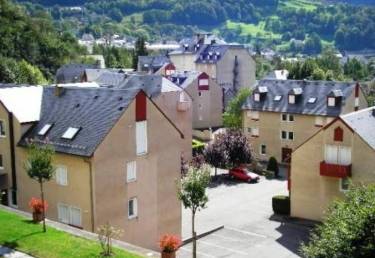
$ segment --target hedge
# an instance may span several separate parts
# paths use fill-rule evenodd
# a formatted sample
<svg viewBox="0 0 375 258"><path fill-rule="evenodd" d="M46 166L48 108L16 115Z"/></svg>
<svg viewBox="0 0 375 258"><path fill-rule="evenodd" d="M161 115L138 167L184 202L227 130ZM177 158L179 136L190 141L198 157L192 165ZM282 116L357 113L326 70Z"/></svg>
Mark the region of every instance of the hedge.
<svg viewBox="0 0 375 258"><path fill-rule="evenodd" d="M284 196L278 195L280 196L274 196L272 199L272 207L275 214L286 215L290 215L290 200L289 196Z"/></svg>

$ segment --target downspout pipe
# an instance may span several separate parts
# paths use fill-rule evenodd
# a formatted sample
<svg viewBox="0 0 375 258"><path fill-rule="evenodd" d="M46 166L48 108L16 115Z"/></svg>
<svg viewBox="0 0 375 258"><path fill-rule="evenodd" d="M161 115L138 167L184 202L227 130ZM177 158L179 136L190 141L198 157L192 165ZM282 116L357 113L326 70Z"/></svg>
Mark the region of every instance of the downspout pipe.
<svg viewBox="0 0 375 258"><path fill-rule="evenodd" d="M90 186L90 194L91 212L91 231L93 232L97 231L95 229L95 209L94 192L94 180L93 176L92 163L90 159L84 159L84 163L85 162L88 164L89 168Z"/></svg>
<svg viewBox="0 0 375 258"><path fill-rule="evenodd" d="M16 171L15 148L14 129L14 117L12 112L8 112L9 130L10 147L11 161L11 172L12 184L11 203L17 205L17 198L14 199L14 191L17 191L17 178Z"/></svg>

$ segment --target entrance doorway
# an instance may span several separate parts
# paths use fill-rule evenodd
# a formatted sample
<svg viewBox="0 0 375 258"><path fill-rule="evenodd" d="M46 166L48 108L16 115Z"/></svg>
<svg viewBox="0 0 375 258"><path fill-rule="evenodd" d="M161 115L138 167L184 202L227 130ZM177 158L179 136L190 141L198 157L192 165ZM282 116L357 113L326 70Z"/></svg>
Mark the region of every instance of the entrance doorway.
<svg viewBox="0 0 375 258"><path fill-rule="evenodd" d="M291 159L291 157L292 149L288 148L282 148L282 162L285 163L290 163Z"/></svg>

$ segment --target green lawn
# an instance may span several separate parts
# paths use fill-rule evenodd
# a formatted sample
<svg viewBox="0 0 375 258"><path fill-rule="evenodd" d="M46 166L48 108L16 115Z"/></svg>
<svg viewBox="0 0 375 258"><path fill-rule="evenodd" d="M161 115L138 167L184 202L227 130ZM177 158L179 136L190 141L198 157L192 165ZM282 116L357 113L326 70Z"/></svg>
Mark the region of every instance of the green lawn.
<svg viewBox="0 0 375 258"><path fill-rule="evenodd" d="M97 242L77 237L50 227L48 227L47 232L43 234L41 225L35 224L25 218L3 210L0 210L0 245L8 246L36 257L45 258L69 258L100 257L101 248ZM115 255L111 257L119 257L140 258L141 256L129 253L119 249L115 249Z"/></svg>
<svg viewBox="0 0 375 258"><path fill-rule="evenodd" d="M300 9L304 9L308 11L314 11L317 7L317 6L321 5L321 3L320 1L304 0L282 0L281 2L280 0L280 4L279 8L291 8Z"/></svg>
<svg viewBox="0 0 375 258"><path fill-rule="evenodd" d="M269 31L265 29L265 23L264 21L260 22L257 24L250 24L238 22L233 22L228 20L226 24L226 27L231 30L237 30L239 27L241 30L241 34L242 36L251 35L252 37L269 38L280 38L281 36L282 35L274 33L271 31Z"/></svg>

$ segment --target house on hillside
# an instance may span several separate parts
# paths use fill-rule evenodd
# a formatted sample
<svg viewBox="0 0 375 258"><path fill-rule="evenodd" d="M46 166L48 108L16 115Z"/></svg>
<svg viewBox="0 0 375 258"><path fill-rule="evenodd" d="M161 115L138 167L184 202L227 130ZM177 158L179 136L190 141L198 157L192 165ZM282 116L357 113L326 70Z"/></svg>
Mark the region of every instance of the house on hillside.
<svg viewBox="0 0 375 258"><path fill-rule="evenodd" d="M355 83L324 81L284 80L262 80L258 84L243 106L243 128L252 143L256 157L261 160L267 160L273 156L280 162L289 162L292 151L321 128L328 124L340 115L365 108L368 104L359 84Z"/></svg>
<svg viewBox="0 0 375 258"><path fill-rule="evenodd" d="M169 79L174 83L187 92L192 98L192 125L194 129L204 129L222 127L223 98L223 92L220 86L207 74L204 72L189 71L191 72L178 72L173 74Z"/></svg>
<svg viewBox="0 0 375 258"><path fill-rule="evenodd" d="M47 218L93 232L100 226L108 222L126 232L120 239L140 246L158 250L158 241L161 235L167 233L181 235L181 205L177 197L177 188L175 181L180 178L183 147L180 143L185 136L170 117L147 95L142 87L135 86L123 89L60 87L22 87L0 88L0 189L3 195L2 203L24 211L31 211L28 204L31 198L39 196L39 185L27 176L24 166L27 156L26 147L27 139L32 139L38 144L50 143L55 149L54 165L56 169L55 176L50 182L45 183L45 194L48 205Z"/></svg>
<svg viewBox="0 0 375 258"><path fill-rule="evenodd" d="M339 116L318 131L295 150L292 154L292 158L290 174L291 212L291 216L315 220L322 220L329 205L336 199L344 197L344 193L348 190L350 183L355 185L375 183L375 107L371 107L359 111Z"/></svg>
<svg viewBox="0 0 375 258"><path fill-rule="evenodd" d="M229 89L236 93L241 88L254 86L255 82L255 75L256 65L248 50L242 45L229 44L209 33L198 33L192 38L185 39L180 42L180 48L169 53L169 57L171 61L179 71L198 71L207 73L211 78L217 82L219 86L225 89L226 92Z"/></svg>

